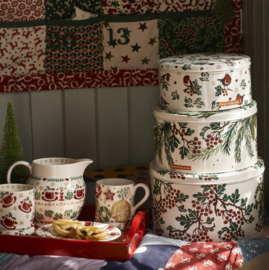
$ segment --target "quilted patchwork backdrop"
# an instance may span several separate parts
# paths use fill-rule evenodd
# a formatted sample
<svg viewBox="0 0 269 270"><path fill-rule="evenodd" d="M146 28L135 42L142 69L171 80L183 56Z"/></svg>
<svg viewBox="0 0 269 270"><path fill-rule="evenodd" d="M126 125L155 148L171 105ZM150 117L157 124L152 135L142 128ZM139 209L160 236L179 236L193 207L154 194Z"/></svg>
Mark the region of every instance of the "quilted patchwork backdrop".
<svg viewBox="0 0 269 270"><path fill-rule="evenodd" d="M241 53L241 19L240 14L241 0L232 0L235 13L232 21L226 25L222 24L221 15L214 16L211 11L215 0L79 0L1 0L0 8L0 92L15 92L66 89L158 85L158 60L171 55L202 52L232 52ZM76 17L78 10L84 16L89 15L88 19Z"/></svg>

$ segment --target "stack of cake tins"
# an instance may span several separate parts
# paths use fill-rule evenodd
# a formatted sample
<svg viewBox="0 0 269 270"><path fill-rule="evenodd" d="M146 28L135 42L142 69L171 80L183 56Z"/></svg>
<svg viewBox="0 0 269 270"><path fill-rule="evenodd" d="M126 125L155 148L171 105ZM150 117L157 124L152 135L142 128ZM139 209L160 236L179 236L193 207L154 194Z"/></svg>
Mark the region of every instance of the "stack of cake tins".
<svg viewBox="0 0 269 270"><path fill-rule="evenodd" d="M189 241L226 241L251 238L262 232L264 228L263 175L264 171L264 162L257 154L257 105L251 96L250 58L244 55L230 54L193 54L169 57L159 61L160 103L153 108L154 123L155 158L150 164L151 189L153 201L153 229L156 234L177 239Z"/></svg>

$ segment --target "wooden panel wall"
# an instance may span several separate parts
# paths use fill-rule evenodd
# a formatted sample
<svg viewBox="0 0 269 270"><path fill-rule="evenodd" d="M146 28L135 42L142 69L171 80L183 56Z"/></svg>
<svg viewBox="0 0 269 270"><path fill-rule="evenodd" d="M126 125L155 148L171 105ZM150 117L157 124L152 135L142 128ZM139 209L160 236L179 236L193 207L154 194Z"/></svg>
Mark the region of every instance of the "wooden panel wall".
<svg viewBox="0 0 269 270"><path fill-rule="evenodd" d="M23 93L0 93L0 141L2 137L8 101L13 103L17 125L24 150L26 160L30 162L37 158L53 156L76 158L91 158L94 162L89 169L113 166L148 164L154 157L153 126L153 106L158 103L159 96L158 87L134 87L91 89L60 90Z"/></svg>
<svg viewBox="0 0 269 270"><path fill-rule="evenodd" d="M268 210L269 208L269 134L269 108L268 104L269 100L269 33L269 0L242 0L242 14L243 22L242 26L243 32L243 52L251 57L252 85L252 92L254 100L256 100L258 105L258 154L264 159L266 168L265 173L265 202Z"/></svg>

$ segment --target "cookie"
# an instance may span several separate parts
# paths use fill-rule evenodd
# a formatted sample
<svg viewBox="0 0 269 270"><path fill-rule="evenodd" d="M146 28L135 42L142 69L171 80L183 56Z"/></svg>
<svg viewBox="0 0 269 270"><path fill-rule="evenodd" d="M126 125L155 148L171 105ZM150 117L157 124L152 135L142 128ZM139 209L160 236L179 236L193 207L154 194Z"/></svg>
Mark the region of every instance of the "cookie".
<svg viewBox="0 0 269 270"><path fill-rule="evenodd" d="M128 220L129 220L131 213L131 206L128 202L124 200L120 200L113 204L112 207L111 211L112 217L116 222L125 222Z"/></svg>

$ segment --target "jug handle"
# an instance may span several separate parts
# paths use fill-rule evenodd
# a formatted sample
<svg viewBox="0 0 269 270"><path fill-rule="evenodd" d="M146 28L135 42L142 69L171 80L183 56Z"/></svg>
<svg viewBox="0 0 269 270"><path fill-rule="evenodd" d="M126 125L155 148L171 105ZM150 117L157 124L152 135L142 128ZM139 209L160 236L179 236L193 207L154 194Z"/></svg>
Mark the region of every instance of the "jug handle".
<svg viewBox="0 0 269 270"><path fill-rule="evenodd" d="M30 164L31 163L29 163L25 161L20 161L13 163L10 167L7 173L7 183L10 184L11 182L11 173L14 167L19 166L17 165L22 165L26 166L29 170L30 171L30 175L32 175L32 168Z"/></svg>

